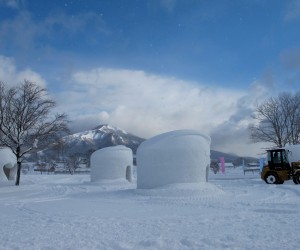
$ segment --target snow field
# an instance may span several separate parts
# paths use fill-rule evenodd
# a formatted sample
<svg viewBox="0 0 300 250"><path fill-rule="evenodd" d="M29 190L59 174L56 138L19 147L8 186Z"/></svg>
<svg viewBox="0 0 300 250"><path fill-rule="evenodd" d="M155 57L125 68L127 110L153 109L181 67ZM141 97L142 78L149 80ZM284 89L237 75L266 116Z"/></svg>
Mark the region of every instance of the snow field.
<svg viewBox="0 0 300 250"><path fill-rule="evenodd" d="M23 175L21 181L21 186L17 187L12 183L0 186L0 249L294 249L298 248L299 240L298 234L299 230L300 193L299 186L289 181L282 185L266 185L259 177L257 173L243 175L242 170L238 168L233 170L227 171L225 175L210 173L208 185L173 185L151 190L136 190L136 179L132 184L123 180L109 181L95 184L90 182L90 175Z"/></svg>

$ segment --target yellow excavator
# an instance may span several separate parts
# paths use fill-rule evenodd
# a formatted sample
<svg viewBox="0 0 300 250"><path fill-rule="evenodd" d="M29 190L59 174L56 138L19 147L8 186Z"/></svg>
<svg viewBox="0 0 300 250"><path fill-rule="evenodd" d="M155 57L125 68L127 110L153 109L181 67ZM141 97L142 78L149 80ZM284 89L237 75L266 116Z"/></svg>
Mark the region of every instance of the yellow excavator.
<svg viewBox="0 0 300 250"><path fill-rule="evenodd" d="M268 184L283 184L284 181L292 179L295 184L300 184L300 159L298 159L300 154L300 145L290 145L290 147L267 150L267 160L268 164L263 167L261 174L261 178Z"/></svg>

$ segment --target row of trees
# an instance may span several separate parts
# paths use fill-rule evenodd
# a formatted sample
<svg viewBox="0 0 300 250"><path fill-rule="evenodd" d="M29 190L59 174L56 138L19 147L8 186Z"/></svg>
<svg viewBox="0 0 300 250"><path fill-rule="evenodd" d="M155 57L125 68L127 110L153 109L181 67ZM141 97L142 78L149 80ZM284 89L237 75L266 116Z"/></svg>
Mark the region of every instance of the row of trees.
<svg viewBox="0 0 300 250"><path fill-rule="evenodd" d="M253 142L268 142L272 144L277 147L283 147L288 144L300 144L300 92L298 92L294 94L286 93L282 93L275 97L270 98L263 103L258 105L254 117L256 124L250 127L250 137Z"/></svg>
<svg viewBox="0 0 300 250"><path fill-rule="evenodd" d="M46 172L49 174L49 172L59 171L63 170L64 171L69 171L70 174L74 174L77 169L80 168L80 164L82 164L82 159L79 154L73 154L68 157L68 158L61 162L62 161L57 162L53 160L49 159L48 159L45 161L39 161L36 163L36 167L35 171L40 171L41 173ZM26 170L30 171L30 167ZM63 164L62 166L60 165Z"/></svg>

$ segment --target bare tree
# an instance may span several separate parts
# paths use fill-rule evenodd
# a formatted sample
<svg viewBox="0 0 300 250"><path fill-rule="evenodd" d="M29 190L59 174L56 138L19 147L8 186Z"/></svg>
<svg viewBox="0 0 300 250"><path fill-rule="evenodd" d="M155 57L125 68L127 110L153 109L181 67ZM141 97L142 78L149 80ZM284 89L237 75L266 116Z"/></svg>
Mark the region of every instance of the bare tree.
<svg viewBox="0 0 300 250"><path fill-rule="evenodd" d="M73 173L77 170L76 169L80 167L81 158L79 153L75 154L77 153L70 155L67 162L66 167L68 171L69 169L70 174L75 174Z"/></svg>
<svg viewBox="0 0 300 250"><path fill-rule="evenodd" d="M0 82L0 145L10 148L15 155L17 160L17 170L16 185L19 185L20 181L21 167L22 157L27 153L37 146L37 142L39 142L39 148L43 148L53 139L63 132L68 132L67 120L65 114L50 115L51 110L56 106L55 102L48 98L46 89L40 87L32 82L25 80L24 83L16 87L7 88L3 82Z"/></svg>
<svg viewBox="0 0 300 250"><path fill-rule="evenodd" d="M288 144L296 144L300 142L299 138L300 132L300 92L299 92L294 95L294 96L288 93L284 93L279 96L279 101L282 107L283 112L284 116L284 123L287 141Z"/></svg>
<svg viewBox="0 0 300 250"><path fill-rule="evenodd" d="M65 152L67 145L66 141L61 137L59 138L54 142L52 146L53 150L57 153L56 157L58 161L59 161L65 158Z"/></svg>
<svg viewBox="0 0 300 250"><path fill-rule="evenodd" d="M288 144L295 144L300 143L299 137L300 135L300 92L293 95L288 93L284 93L280 94L277 98L270 98L265 102L257 106L256 111L254 118L257 122L257 125L250 126L250 137L253 142L269 142L273 144L278 147L282 147Z"/></svg>

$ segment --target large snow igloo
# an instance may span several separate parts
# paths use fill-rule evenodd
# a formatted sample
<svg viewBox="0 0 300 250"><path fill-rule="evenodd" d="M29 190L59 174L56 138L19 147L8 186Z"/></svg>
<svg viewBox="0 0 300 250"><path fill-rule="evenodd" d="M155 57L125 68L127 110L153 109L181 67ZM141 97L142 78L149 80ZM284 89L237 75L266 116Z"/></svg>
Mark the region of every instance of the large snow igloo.
<svg viewBox="0 0 300 250"><path fill-rule="evenodd" d="M17 171L17 167L16 158L15 156L9 148L0 148L0 182L4 182L8 180L15 180L16 175Z"/></svg>
<svg viewBox="0 0 300 250"><path fill-rule="evenodd" d="M148 189L155 188L171 184L207 182L207 178L210 162L210 145L211 141L210 137L203 134L197 131L191 130L178 130L165 133L154 137L145 141L138 147L137 154L137 189Z"/></svg>
<svg viewBox="0 0 300 250"><path fill-rule="evenodd" d="M132 181L132 173L133 157L132 150L127 147L119 145L120 146L115 146L103 148L94 152L91 156L91 182L95 182L103 180L123 179L127 179L128 181Z"/></svg>

